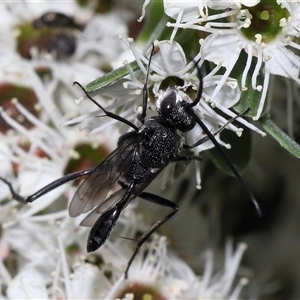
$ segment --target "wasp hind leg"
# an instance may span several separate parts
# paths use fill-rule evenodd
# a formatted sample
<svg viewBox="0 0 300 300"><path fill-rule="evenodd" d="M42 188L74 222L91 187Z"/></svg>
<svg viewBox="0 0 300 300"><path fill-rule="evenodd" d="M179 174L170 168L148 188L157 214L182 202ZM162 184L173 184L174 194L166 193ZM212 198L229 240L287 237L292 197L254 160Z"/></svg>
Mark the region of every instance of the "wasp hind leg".
<svg viewBox="0 0 300 300"><path fill-rule="evenodd" d="M142 199L152 203L171 208L173 211L167 215L163 218L159 220L153 225L143 234L136 240L136 246L134 251L127 265L127 267L125 271L125 279L129 278L128 277L128 272L131 265L140 248L146 241L156 230L173 216L177 212L179 208L176 204L169 200L153 194L145 192L143 192L138 196Z"/></svg>
<svg viewBox="0 0 300 300"><path fill-rule="evenodd" d="M94 167L86 170L72 173L65 176L56 180L45 186L33 194L27 197L23 197L16 192L10 182L2 177L0 177L0 180L4 182L8 187L9 188L12 195L12 198L20 203L24 204L31 203L37 199L51 191L68 182L79 178L83 176L87 176L88 175L94 171Z"/></svg>

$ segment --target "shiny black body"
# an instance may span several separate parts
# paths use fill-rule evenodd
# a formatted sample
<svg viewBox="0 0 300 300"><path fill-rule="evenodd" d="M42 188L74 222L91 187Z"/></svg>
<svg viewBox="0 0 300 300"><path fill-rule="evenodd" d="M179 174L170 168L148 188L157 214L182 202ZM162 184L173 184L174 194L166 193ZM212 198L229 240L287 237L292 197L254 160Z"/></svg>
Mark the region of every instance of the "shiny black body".
<svg viewBox="0 0 300 300"><path fill-rule="evenodd" d="M153 117L145 122L145 124L140 128L138 133L133 132L124 139L124 136L119 142L119 148L123 148L126 144L126 151L130 152L129 158L131 162L129 167L119 179L119 183L126 186L134 179L138 186L139 185L144 184L145 181L149 181L148 177L156 176L165 166L178 157L182 150L183 149L184 139L176 133L175 129L167 126L161 122L160 117Z"/></svg>

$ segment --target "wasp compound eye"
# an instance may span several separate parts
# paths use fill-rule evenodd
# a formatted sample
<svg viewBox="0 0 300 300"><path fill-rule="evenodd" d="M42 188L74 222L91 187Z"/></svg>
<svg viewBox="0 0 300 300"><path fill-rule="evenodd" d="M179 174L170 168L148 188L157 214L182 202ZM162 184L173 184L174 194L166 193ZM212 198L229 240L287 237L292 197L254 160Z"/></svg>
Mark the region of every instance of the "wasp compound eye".
<svg viewBox="0 0 300 300"><path fill-rule="evenodd" d="M161 114L166 116L171 114L176 104L176 94L173 92L172 92L162 100L160 106L160 110Z"/></svg>

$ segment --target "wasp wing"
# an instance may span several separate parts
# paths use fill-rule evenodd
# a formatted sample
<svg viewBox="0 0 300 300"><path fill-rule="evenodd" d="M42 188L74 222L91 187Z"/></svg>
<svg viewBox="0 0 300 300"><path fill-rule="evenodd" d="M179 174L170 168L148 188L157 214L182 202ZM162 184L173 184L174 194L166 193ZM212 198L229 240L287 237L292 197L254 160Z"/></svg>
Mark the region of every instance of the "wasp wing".
<svg viewBox="0 0 300 300"><path fill-rule="evenodd" d="M84 218L80 224L81 226L86 227L92 227L101 215L110 209L118 203L124 196L127 190L127 188L121 188L114 193L103 202L101 203L96 207ZM150 175L148 173L147 178L148 179L144 181L136 186L130 196L126 204L123 208L123 210L125 209L130 202L132 200L138 196L154 179L160 172L163 168L159 169L158 169Z"/></svg>
<svg viewBox="0 0 300 300"><path fill-rule="evenodd" d="M122 188L120 189L114 193L102 203L91 211L81 222L80 225L84 227L92 227L100 216L104 213L111 208L122 199L126 191L126 188ZM129 198L132 199L132 197ZM130 202L129 200L128 203Z"/></svg>
<svg viewBox="0 0 300 300"><path fill-rule="evenodd" d="M75 217L81 214L89 211L95 207L101 205L105 200L108 193L121 175L125 173L130 167L140 141L140 137L137 132L136 134L131 134L130 137L123 141L121 145L112 152L102 163L97 166L93 172L89 174L82 184L80 185L71 202L69 209L69 213L71 217Z"/></svg>

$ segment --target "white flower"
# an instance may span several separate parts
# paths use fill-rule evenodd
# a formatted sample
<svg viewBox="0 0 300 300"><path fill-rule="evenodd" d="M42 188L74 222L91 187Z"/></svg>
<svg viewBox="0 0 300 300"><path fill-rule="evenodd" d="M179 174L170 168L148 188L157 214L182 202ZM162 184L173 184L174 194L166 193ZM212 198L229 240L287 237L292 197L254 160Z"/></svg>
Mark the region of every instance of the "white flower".
<svg viewBox="0 0 300 300"><path fill-rule="evenodd" d="M210 16L204 20L200 19L190 20L181 24L167 24L177 28L189 28L204 31L211 33L207 38L202 41L201 51L205 60L213 61L216 65L216 70L222 66L226 68L224 79L226 79L235 65L239 57L242 50L246 51L248 58L242 75L241 84L241 89L246 91L246 78L251 75L251 87L255 90L261 91L261 99L254 119L258 119L262 113L268 89L270 74L279 75L291 78L299 84L299 69L300 65L299 56L293 53L300 48L294 40L299 37L299 20L300 6L297 2L280 1L269 3L267 9L264 8L264 1L262 1L250 8L234 9ZM257 83L257 77L262 66L264 66L264 80L262 86ZM257 58L255 68L252 75L249 74L250 66L253 60L253 56ZM221 81L212 96L213 99L221 87L223 83ZM228 22L218 21L221 18L228 18ZM270 29L267 24L272 24ZM208 22L202 26L203 22Z"/></svg>

